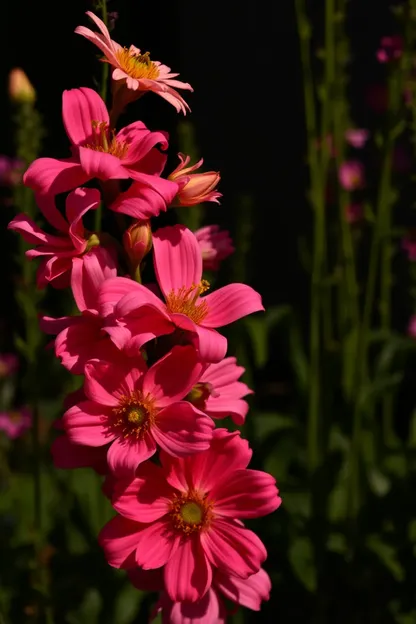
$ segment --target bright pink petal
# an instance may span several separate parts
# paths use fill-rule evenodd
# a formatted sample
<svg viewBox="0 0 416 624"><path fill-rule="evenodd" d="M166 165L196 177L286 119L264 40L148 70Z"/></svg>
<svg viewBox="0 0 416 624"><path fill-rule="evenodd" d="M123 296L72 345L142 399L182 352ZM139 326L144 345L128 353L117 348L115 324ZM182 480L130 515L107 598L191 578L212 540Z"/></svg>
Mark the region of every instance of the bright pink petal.
<svg viewBox="0 0 416 624"><path fill-rule="evenodd" d="M69 138L74 145L81 145L93 139L93 134L92 122L95 121L109 123L109 118L106 106L99 94L92 89L83 87L64 91L62 99L62 111L64 127Z"/></svg>
<svg viewBox="0 0 416 624"><path fill-rule="evenodd" d="M210 382L214 387L216 389L225 387L238 380L245 371L245 368L237 365L237 361L235 357L227 357L220 362L209 366L207 368L201 377L201 382Z"/></svg>
<svg viewBox="0 0 416 624"><path fill-rule="evenodd" d="M85 251L87 244L85 237L85 232L82 221L82 217L90 210L97 209L100 201L100 194L97 189L81 188L77 188L69 194L66 200L66 214L69 224L69 235L75 249L80 253Z"/></svg>
<svg viewBox="0 0 416 624"><path fill-rule="evenodd" d="M216 398L209 396L204 406L204 411L213 418L221 419L230 416L236 425L242 425L244 422L249 409L249 406L247 402L241 399L227 398Z"/></svg>
<svg viewBox="0 0 416 624"><path fill-rule="evenodd" d="M169 512L170 504L174 491L166 481L162 469L152 462L147 462L140 466L137 472L138 477L132 481L116 480L112 495L112 504L116 511L125 517L144 523L149 523L158 520L164 516Z"/></svg>
<svg viewBox="0 0 416 624"><path fill-rule="evenodd" d="M71 158L67 159L39 158L30 165L23 177L24 184L36 192L44 195L48 194L53 196L83 185L90 177L77 160Z"/></svg>
<svg viewBox="0 0 416 624"><path fill-rule="evenodd" d="M55 439L51 446L51 451L55 467L62 469L71 469L89 467L94 468L99 474L105 474L107 466L106 453L106 449L102 447L93 447L73 443L66 435L61 435Z"/></svg>
<svg viewBox="0 0 416 624"><path fill-rule="evenodd" d="M106 39L103 35L98 34L87 28L82 26L78 26L74 32L83 36L88 40L96 45L104 54L111 64L115 64L118 62L114 52L110 43Z"/></svg>
<svg viewBox="0 0 416 624"><path fill-rule="evenodd" d="M88 446L102 446L110 443L114 436L108 428L108 419L111 413L100 405L95 404L91 401L84 401L79 404L72 407L66 411L63 417L63 425L71 442Z"/></svg>
<svg viewBox="0 0 416 624"><path fill-rule="evenodd" d="M211 585L212 581L212 568L206 557L198 536L194 536L183 539L173 556L167 561L164 575L166 590L170 598L174 601L180 602L185 601L193 602L199 600L205 593Z"/></svg>
<svg viewBox="0 0 416 624"><path fill-rule="evenodd" d="M154 307L168 319L170 318L166 310L165 304L149 289L141 284L131 282L129 291L116 305L114 309L114 314L119 318L124 317L143 306L144 305L149 305ZM107 292L112 288L112 284L103 286L102 292Z"/></svg>
<svg viewBox="0 0 416 624"><path fill-rule="evenodd" d="M137 440L123 439L119 437L112 443L108 451L107 457L110 470L118 477L134 476L137 467L141 463L153 456L156 451L156 445L151 435L145 435L143 439Z"/></svg>
<svg viewBox="0 0 416 624"><path fill-rule="evenodd" d="M55 335L59 333L75 322L75 324L78 320L78 317L73 317L69 316L57 318L42 316L39 320L39 326L41 330L45 333Z"/></svg>
<svg viewBox="0 0 416 624"><path fill-rule="evenodd" d="M195 330L197 337L195 344L198 350L199 356L202 362L217 363L223 359L227 350L227 339L216 331L215 329L211 329L200 325L196 325Z"/></svg>
<svg viewBox="0 0 416 624"><path fill-rule="evenodd" d="M67 250L73 248L67 237L61 236L55 236L50 234L46 234L32 219L24 214L18 214L8 225L8 229L18 232L27 243L35 245L49 246L55 248L55 252L60 249ZM39 250L38 255L41 255L45 253L54 253L50 250L44 247Z"/></svg>
<svg viewBox="0 0 416 624"><path fill-rule="evenodd" d="M164 227L156 231L153 236L154 256L154 262L157 279L160 287L165 297L170 293L184 287L187 288L200 283L202 275L202 255L197 241L193 233L188 229L181 225Z"/></svg>
<svg viewBox="0 0 416 624"><path fill-rule="evenodd" d="M127 154L123 159L124 166L134 165L143 159L156 145L160 144L161 149L166 150L168 146L167 138L165 133L159 131L155 132L143 128L142 122L135 122L125 127L119 131L116 138L120 143L125 143L129 146Z"/></svg>
<svg viewBox="0 0 416 624"><path fill-rule="evenodd" d="M80 147L79 152L80 164L88 179L95 178L105 181L112 179L125 179L129 177L127 172L123 167L119 158L109 153L94 150L87 147Z"/></svg>
<svg viewBox="0 0 416 624"><path fill-rule="evenodd" d="M254 533L235 521L215 518L211 525L210 530L200 534L201 543L207 557L212 564L221 570L240 577L245 578L257 572L267 557L267 553L263 544L260 540Z"/></svg>
<svg viewBox="0 0 416 624"><path fill-rule="evenodd" d="M61 213L56 206L55 197L52 193L45 193L37 192L35 195L35 199L38 206L46 220L58 230L68 236L69 225Z"/></svg>
<svg viewBox="0 0 416 624"><path fill-rule="evenodd" d="M274 477L268 473L256 470L240 469L228 475L227 481L218 481L216 485L211 489L210 494L215 501L215 513L222 516L242 519L259 517L271 513L277 509L281 503Z"/></svg>
<svg viewBox="0 0 416 624"><path fill-rule="evenodd" d="M198 361L198 357L195 349L191 346L175 346L168 354L156 362L147 372L144 377L142 389L145 394L150 394L155 401L157 407L161 408L171 404L184 398L199 379L203 370L203 365Z"/></svg>
<svg viewBox="0 0 416 624"><path fill-rule="evenodd" d="M126 353L131 356L137 355L144 344L151 340L160 336L172 333L175 329L175 325L171 321L169 317L162 313L155 306L144 305L132 314L124 319L125 323L130 335L126 343L124 343ZM110 334L114 340L113 334Z"/></svg>
<svg viewBox="0 0 416 624"><path fill-rule="evenodd" d="M249 314L259 311L264 311L260 295L248 285L235 283L225 286L202 298L207 303L209 311L202 324L208 328L213 328L225 326Z"/></svg>
<svg viewBox="0 0 416 624"><path fill-rule="evenodd" d="M180 539L172 530L170 520L161 519L147 526L145 526L138 536L136 556L136 563L145 570L154 569L165 565L175 553L178 547Z"/></svg>
<svg viewBox="0 0 416 624"><path fill-rule="evenodd" d="M74 298L80 311L88 310L98 310L98 296L100 287L105 280L116 276L117 270L113 259L107 250L101 247L95 247L81 258L74 258L72 266L71 285Z"/></svg>
<svg viewBox="0 0 416 624"><path fill-rule="evenodd" d="M101 286L99 294L99 306L100 316L104 317L112 313L117 302L132 291L134 291L137 283L131 279L123 277L116 277L114 278L108 278Z"/></svg>
<svg viewBox="0 0 416 624"><path fill-rule="evenodd" d="M84 390L86 395L90 400L105 406L112 407L118 406L120 398L124 395L129 394L132 389L125 383L129 365L127 361L123 362L121 354L117 362L105 362L97 360L91 360L85 364L85 379Z"/></svg>
<svg viewBox="0 0 416 624"><path fill-rule="evenodd" d="M146 176L143 174L137 174L136 178L140 176L141 180L134 182L126 192L119 194L115 201L109 207L116 212L129 215L137 219L148 219L155 216L158 216L160 212L166 211L167 207L172 201L177 191L177 185L162 178L155 176ZM146 180L145 184L142 179Z"/></svg>
<svg viewBox="0 0 416 624"><path fill-rule="evenodd" d="M256 611L260 610L262 601L268 601L271 589L271 582L269 577L265 570L261 569L258 572L250 576L246 580L235 576L231 576L218 570L215 575L215 585L221 592L227 598L233 602Z"/></svg>
<svg viewBox="0 0 416 624"><path fill-rule="evenodd" d="M162 410L157 416L157 422L153 429L153 436L161 448L166 452L176 457L186 456L204 451L209 448L212 437L212 432L214 425L213 421L202 412L198 410L191 404L185 401L181 401L172 404Z"/></svg>
<svg viewBox="0 0 416 624"><path fill-rule="evenodd" d="M98 540L104 551L107 560L110 565L117 568L128 567L133 567L134 563L132 559L137 546L137 541L139 533L142 528L140 524L117 515L105 525L98 536Z"/></svg>
<svg viewBox="0 0 416 624"><path fill-rule="evenodd" d="M201 599L195 602L174 602L166 596L159 601L159 607L162 611L162 623L167 624L226 624L226 616L223 605L219 603L217 592L210 588Z"/></svg>
<svg viewBox="0 0 416 624"><path fill-rule="evenodd" d="M103 338L100 333L100 328L95 317L81 316L79 317L74 317L72 323L62 331L58 335L55 341L55 352L57 357L61 359L62 365L74 374L83 374L86 361L97 355L97 346L100 342L104 342L109 339Z"/></svg>

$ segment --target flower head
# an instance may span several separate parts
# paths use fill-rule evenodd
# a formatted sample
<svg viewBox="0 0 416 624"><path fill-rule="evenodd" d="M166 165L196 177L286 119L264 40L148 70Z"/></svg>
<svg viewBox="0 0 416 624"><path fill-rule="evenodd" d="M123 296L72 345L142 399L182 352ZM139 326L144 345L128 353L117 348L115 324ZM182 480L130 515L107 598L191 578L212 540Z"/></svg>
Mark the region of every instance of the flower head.
<svg viewBox="0 0 416 624"><path fill-rule="evenodd" d="M179 187L178 193L174 201L174 205L181 206L187 206L196 205L203 202L208 201L219 203L218 199L223 195L215 190L220 180L220 174L217 172L193 173L203 165L203 159L201 159L194 165L188 167L191 158L180 153L178 155L181 162L178 166L168 177L168 179L177 183Z"/></svg>
<svg viewBox="0 0 416 624"><path fill-rule="evenodd" d="M377 58L380 63L388 63L392 61L398 60L402 55L403 51L403 41L401 36L396 35L394 36L386 36L381 39L380 47L377 51Z"/></svg>
<svg viewBox="0 0 416 624"><path fill-rule="evenodd" d="M144 258L150 251L152 247L152 235L150 223L147 221L137 221L130 226L123 234L123 246L132 266L133 270L141 263Z"/></svg>
<svg viewBox="0 0 416 624"><path fill-rule="evenodd" d="M352 160L343 162L340 166L338 174L340 183L343 188L348 191L353 191L359 189L361 189L364 185L365 180L364 167L360 161Z"/></svg>
<svg viewBox="0 0 416 624"><path fill-rule="evenodd" d="M369 137L369 131L365 129L348 129L345 133L345 138L348 144L357 149L363 148L367 142Z"/></svg>
<svg viewBox="0 0 416 624"><path fill-rule="evenodd" d="M23 408L0 413L0 430L4 432L9 439L15 439L22 436L32 425L32 413L28 407L21 407Z"/></svg>
<svg viewBox="0 0 416 624"><path fill-rule="evenodd" d="M265 548L255 534L244 527L241 520L263 516L277 509L281 502L273 476L260 471L246 469L252 455L247 443L241 439L238 432L231 433L223 429L216 429L209 449L196 455L181 459L175 459L164 452L160 453L161 467L149 462L138 469L135 480L116 482L113 489L112 504L120 514L104 527L99 539L112 566L131 568L138 565L146 571L163 567L164 583L170 599L175 602L195 602L204 596L213 583L213 575L218 572L245 579L258 572L266 556Z"/></svg>
<svg viewBox="0 0 416 624"><path fill-rule="evenodd" d="M218 225L211 225L199 229L194 233L201 249L203 261L203 270L209 270L216 271L219 269L221 261L225 259L235 251L232 240L227 230L221 230Z"/></svg>
<svg viewBox="0 0 416 624"><path fill-rule="evenodd" d="M178 73L172 73L169 67L151 59L149 52L142 53L140 49L132 45L127 49L111 39L109 31L101 19L91 12L86 13L99 29L100 34L82 26L78 26L74 32L83 36L96 45L104 54L103 61L108 63L113 67L114 95L117 101L116 106L122 109L128 103L150 91L156 93L173 105L177 111L184 114L191 109L176 89L183 89L193 91L192 87L187 83L176 80Z"/></svg>

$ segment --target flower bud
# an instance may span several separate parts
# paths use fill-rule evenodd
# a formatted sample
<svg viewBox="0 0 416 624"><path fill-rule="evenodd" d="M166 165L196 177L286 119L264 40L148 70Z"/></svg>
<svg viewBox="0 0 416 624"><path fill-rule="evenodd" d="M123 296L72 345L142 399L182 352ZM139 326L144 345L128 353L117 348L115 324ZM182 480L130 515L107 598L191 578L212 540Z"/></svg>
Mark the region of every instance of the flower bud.
<svg viewBox="0 0 416 624"><path fill-rule="evenodd" d="M36 100L36 93L34 88L24 71L18 67L11 70L9 77L9 96L11 101L19 104L27 102L32 103Z"/></svg>
<svg viewBox="0 0 416 624"><path fill-rule="evenodd" d="M220 176L218 172L193 173L196 170L200 168L203 163L203 158L194 165L189 167L190 157L180 153L178 155L181 162L178 166L168 177L168 179L177 183L179 187L178 193L172 205L181 206L192 206L207 201L212 201L218 203L218 199L222 194L214 190L220 181Z"/></svg>
<svg viewBox="0 0 416 624"><path fill-rule="evenodd" d="M227 230L221 230L219 225L209 225L198 230L194 233L201 250L203 261L203 270L209 270L216 271L219 269L221 261L225 259L235 251L232 240Z"/></svg>
<svg viewBox="0 0 416 624"><path fill-rule="evenodd" d="M139 266L143 259L150 251L152 247L152 235L150 221L140 220L134 223L124 232L123 239L123 245L131 263L133 269L135 269Z"/></svg>

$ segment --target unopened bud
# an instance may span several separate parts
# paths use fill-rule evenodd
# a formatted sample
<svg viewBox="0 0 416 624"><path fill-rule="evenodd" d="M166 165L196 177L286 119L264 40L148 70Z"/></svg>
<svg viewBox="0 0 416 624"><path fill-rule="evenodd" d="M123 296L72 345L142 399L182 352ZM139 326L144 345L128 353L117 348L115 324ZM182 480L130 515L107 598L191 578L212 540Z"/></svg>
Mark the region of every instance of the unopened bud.
<svg viewBox="0 0 416 624"><path fill-rule="evenodd" d="M178 193L172 205L175 206L189 206L196 205L203 202L210 201L218 203L219 198L222 194L215 190L220 180L220 176L218 172L213 171L202 173L195 173L203 163L203 158L193 166L188 166L191 158L182 154L178 154L180 160L180 164L168 177L168 179L177 183L179 187Z"/></svg>
<svg viewBox="0 0 416 624"><path fill-rule="evenodd" d="M14 68L9 75L9 96L12 102L19 103L23 103L27 102L32 103L36 100L36 93L34 88L24 71L19 68Z"/></svg>
<svg viewBox="0 0 416 624"><path fill-rule="evenodd" d="M149 253L152 247L152 235L150 221L140 220L134 223L124 232L123 239L123 245L132 265L133 269L137 268L140 264L145 256Z"/></svg>

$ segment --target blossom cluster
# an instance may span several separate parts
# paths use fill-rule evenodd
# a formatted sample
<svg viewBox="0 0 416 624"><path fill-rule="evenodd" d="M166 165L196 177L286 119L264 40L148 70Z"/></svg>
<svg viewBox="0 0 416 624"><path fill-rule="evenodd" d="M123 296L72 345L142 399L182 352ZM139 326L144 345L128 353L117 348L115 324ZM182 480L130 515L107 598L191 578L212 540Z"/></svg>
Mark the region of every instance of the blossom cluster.
<svg viewBox="0 0 416 624"><path fill-rule="evenodd" d="M112 68L112 99L110 111L98 93L84 86L63 92L62 120L70 143L70 156L60 159L45 157L32 162L23 177L24 184L34 191L37 205L48 225L45 231L25 214L18 214L8 225L31 246L26 257L39 260L37 287L70 288L79 313L58 318L40 316L41 329L54 337L54 352L69 373L82 376L83 387L67 396L52 451L56 468L90 467L104 477L103 491L118 514L103 528L98 538L110 566L125 569L135 587L160 592L156 612L162 611L163 622L225 622L227 614L225 599L257 611L270 592L270 580L262 565L266 558L265 546L243 522L275 511L281 503L273 476L247 467L253 453L239 432L215 425L229 415L236 425L243 425L249 408L245 398L252 392L240 379L245 370L227 352L227 339L217 330L249 314L264 310L260 295L247 284L233 283L211 292L203 270L217 271L221 261L234 251L230 237L215 224L194 232L181 225L158 227L157 216L175 207L219 201L218 172L199 173L202 161L190 167L190 157L179 153L180 165L169 175L165 174L169 137L165 131L151 131L141 120L115 130L124 108L150 91L158 95L184 114L190 109L178 90L193 90L166 67L132 45L127 49L112 40L104 22L88 11L99 32L80 26L75 31L96 45ZM101 213L112 227L101 231Z"/></svg>

